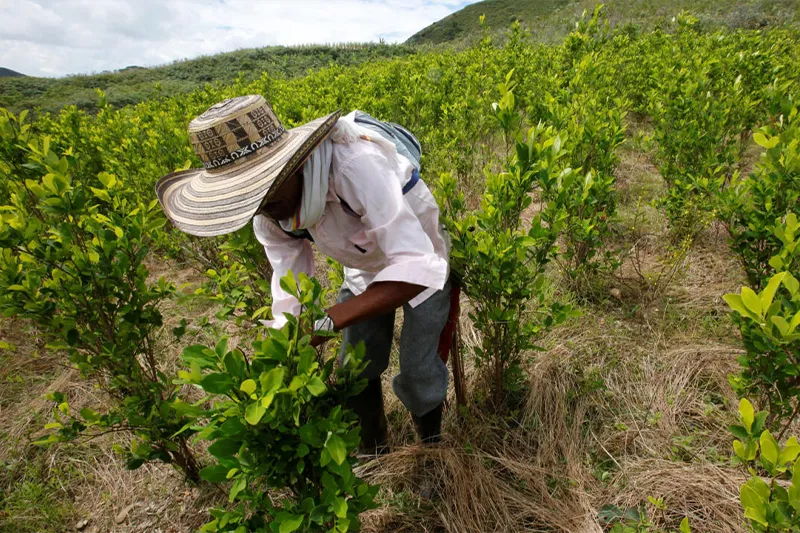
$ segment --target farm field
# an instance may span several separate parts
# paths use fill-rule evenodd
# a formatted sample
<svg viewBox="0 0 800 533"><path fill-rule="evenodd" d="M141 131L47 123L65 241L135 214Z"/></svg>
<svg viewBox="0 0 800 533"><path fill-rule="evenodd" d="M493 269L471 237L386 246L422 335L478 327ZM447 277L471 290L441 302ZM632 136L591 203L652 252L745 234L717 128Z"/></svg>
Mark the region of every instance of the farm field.
<svg viewBox="0 0 800 533"><path fill-rule="evenodd" d="M35 117L0 111L0 532L36 532L351 531L384 532L698 532L795 531L800 525L800 477L796 485L800 347L800 119L798 115L800 32L791 29L709 30L688 12L652 32L627 26L611 30L602 9L587 13L560 44L539 44L516 23L500 38L483 27L483 39L460 51L436 49L345 66L333 65L294 78L265 74L117 108L101 92L91 114L73 107ZM463 288L459 333L467 385L467 405L458 406L453 392L445 414L443 443L430 447L416 443L411 418L393 394L387 394L392 453L366 461L351 455L359 439L350 417L336 408L353 389L352 363L335 366L336 340L318 354L307 345L308 326L342 281L338 265L317 261L317 283L302 279L294 289L307 296L305 314L280 332L268 331L257 321L269 315L269 265L249 226L226 238L198 239L177 232L164 219L152 188L160 175L200 165L188 141L187 122L217 101L244 94L263 94L288 128L337 110L360 109L413 130L423 145L422 178L434 192L453 241L452 266ZM419 496L423 482L434 484L433 498Z"/></svg>

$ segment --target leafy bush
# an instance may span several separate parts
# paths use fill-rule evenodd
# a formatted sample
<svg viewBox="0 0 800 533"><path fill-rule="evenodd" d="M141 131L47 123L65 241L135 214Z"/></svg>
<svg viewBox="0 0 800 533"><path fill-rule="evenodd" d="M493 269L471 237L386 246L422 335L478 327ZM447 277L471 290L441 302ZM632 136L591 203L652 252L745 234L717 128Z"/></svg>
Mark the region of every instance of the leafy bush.
<svg viewBox="0 0 800 533"><path fill-rule="evenodd" d="M737 71L727 64L727 60L713 49L699 48L688 54L677 54L666 67L662 84L656 88L651 96L648 110L653 119L659 171L667 184L667 192L661 203L666 212L675 240L679 241L686 237L693 238L713 220L719 194L736 173L734 165L741 149L740 138L753 125L747 121L752 117L746 111L754 105L751 94L744 91L741 76L731 81L729 73ZM684 16L679 19L678 39L684 41L697 39L697 31L693 29L694 19Z"/></svg>
<svg viewBox="0 0 800 533"><path fill-rule="evenodd" d="M772 271L769 260L782 248L782 243L773 230L776 219L781 219L788 213L800 215L800 120L797 107L792 107L786 114L780 114L776 124L762 129L754 134L754 141L765 150L761 160L749 177L727 191L722 216L726 223L731 238L730 245L744 268L749 285L756 290L762 288L767 281Z"/></svg>
<svg viewBox="0 0 800 533"><path fill-rule="evenodd" d="M207 299L222 306L216 314L216 318L223 321L233 318L239 326L247 328L257 324L257 320L266 313L271 302L270 283L272 268L266 258L263 247L255 238L249 226L230 236L213 250L206 246L202 248L212 253L205 254L205 260L196 264L209 266L204 272L208 280L194 292L194 296ZM201 248L191 248L195 253ZM199 238L189 242L200 242ZM193 254L189 257L198 257Z"/></svg>
<svg viewBox="0 0 800 533"><path fill-rule="evenodd" d="M610 36L607 17L602 6L598 4L590 18L585 11L574 31L565 40L559 59L562 66L558 85L544 95L543 104L538 110L540 118L558 131L566 154L562 164L570 169L562 173L553 172L539 182L543 200L550 204L549 211L560 217L560 234L562 249L556 259L567 282L580 294L591 289L597 274L613 272L619 263L608 246L613 236L612 225L615 219L616 199L614 170L618 162L617 148L624 140L624 120L630 103L619 97L616 85L610 82L615 74L610 62L601 61L599 50L605 46Z"/></svg>
<svg viewBox="0 0 800 533"><path fill-rule="evenodd" d="M0 176L24 176L31 171L24 167L26 161L24 151L17 147L26 146L32 134L31 124L26 121L27 111L23 111L18 117L4 109L0 107ZM9 201L9 182L8 178L1 178L0 183L0 202L5 203Z"/></svg>
<svg viewBox="0 0 800 533"><path fill-rule="evenodd" d="M163 321L157 305L171 294L175 288L163 279L151 285L144 262L148 252L149 234L165 224L156 201L146 204L138 201L130 188L112 174L82 175L80 163L68 148L60 157L51 149L49 137L32 136L26 146L17 145L16 159L24 159L27 179L12 174L7 182L10 203L0 208L0 309L4 315L32 320L49 342L48 349L64 351L72 364L114 399L111 409L101 414L87 408L75 414L62 394L53 393L55 422L47 426L55 431L40 442L60 442L111 431L128 431L137 436L128 453L128 466L133 469L152 459L174 464L189 478L197 481L199 467L183 436L171 436L187 423L178 394L179 387L161 370L156 335Z"/></svg>
<svg viewBox="0 0 800 533"><path fill-rule="evenodd" d="M443 218L452 238L451 265L465 292L474 302L469 316L482 335L481 345L475 352L477 363L488 368L492 399L496 405L503 405L508 391L515 392L520 388L522 355L536 346L535 342L546 330L566 319L571 312L571 307L559 303L547 304L544 268L555 252L554 244L559 228L555 225L546 225L541 214L534 215L527 230L523 227L522 212L532 204L531 193L537 184L549 179L551 174L557 171L557 161L565 155L560 138L553 129L541 125L530 129L525 140L515 138L513 131L516 123L513 93L508 86L507 92L496 106L495 113L507 137L514 139L517 154L500 174L488 174L480 209L471 212L465 209L464 198L452 176L443 175L437 187L440 203L443 207Z"/></svg>
<svg viewBox="0 0 800 533"><path fill-rule="evenodd" d="M725 294L725 300L735 312L735 321L740 327L746 350L739 360L743 368L742 375L732 380L734 387L742 394L759 394L769 406L775 424L782 423L790 425L800 408L800 311L800 247L800 223L793 213L786 217L785 225L776 227L774 233L783 243L783 249L770 262L777 273L771 277L763 290L757 293L748 287L742 287L741 294Z"/></svg>
<svg viewBox="0 0 800 533"><path fill-rule="evenodd" d="M780 436L776 439L764 426L768 413L764 411L756 413L751 403L744 398L739 403L740 424L731 426L730 430L736 438L733 442L735 457L738 462L747 466L752 477L740 488L740 499L745 516L754 532L796 532L800 526L800 462L796 461L800 453L800 445L795 437L790 437L783 447L779 442ZM766 477L758 474L762 472L766 473Z"/></svg>
<svg viewBox="0 0 800 533"><path fill-rule="evenodd" d="M563 240L563 250L557 260L568 282L580 292L585 292L597 274L614 272L619 263L608 246L613 236L613 224L616 212L616 198L614 170L618 160L615 150L624 140L623 120L625 103L618 100L602 100L587 87L581 88L571 88L563 103L551 95L547 100L549 121L561 132L564 149L567 155L569 167L560 173L554 172L542 177L539 184L542 192L542 199L550 204L549 211L561 217L560 235ZM588 62L576 68L587 69Z"/></svg>
<svg viewBox="0 0 800 533"><path fill-rule="evenodd" d="M231 481L229 500L239 505L228 510L220 508L211 511L214 520L202 529L207 532L263 532L268 528L277 533L289 533L293 531L355 531L359 529L358 514L372 507L377 488L360 481L351 470L355 460L351 455L359 443L359 429L355 426L356 416L342 408L347 397L360 391L366 382L356 379L363 367L363 344L358 350L350 349L337 368L334 356L326 360L310 344L314 321L325 315L320 303L323 292L318 282L300 273L298 281L290 273L281 280L281 286L299 299L303 307L299 318L287 314L288 324L281 330L271 329L254 343L250 357L238 349L229 350L225 338L213 350L199 345L184 349L182 358L191 370L180 372L181 382L200 386L208 395L204 400L214 405L201 416L209 421L197 435L212 442L209 451L217 461L200 472L204 479L214 482ZM271 491L284 491L279 503L277 494Z"/></svg>

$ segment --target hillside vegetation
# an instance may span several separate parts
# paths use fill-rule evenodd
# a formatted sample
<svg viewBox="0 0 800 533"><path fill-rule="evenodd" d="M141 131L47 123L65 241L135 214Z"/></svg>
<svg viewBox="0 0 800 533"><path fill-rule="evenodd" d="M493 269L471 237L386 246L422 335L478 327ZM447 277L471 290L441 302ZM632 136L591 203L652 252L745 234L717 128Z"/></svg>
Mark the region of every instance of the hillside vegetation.
<svg viewBox="0 0 800 533"><path fill-rule="evenodd" d="M116 72L69 76L61 78L13 77L0 79L0 106L19 112L23 109L38 108L46 112L55 112L68 105L74 105L80 109L95 113L98 103L97 89L104 91L108 102L116 107L138 103L147 99L189 93L209 83L231 83L240 75L249 82L266 72L273 76L295 76L333 64L345 66L372 60L406 56L414 52L414 48L403 45L367 44L352 43L327 46L315 45L288 47L280 46L241 50L175 62L169 65L146 68L131 66Z"/></svg>
<svg viewBox="0 0 800 533"><path fill-rule="evenodd" d="M573 29L574 23L585 9L592 10L594 3L586 0L485 0L466 7L423 29L407 40L408 44L440 44L476 40L480 37L479 17L484 14L487 28L496 33L503 32L513 21L519 21L536 39L548 42L559 42ZM683 10L690 10L706 28L749 29L794 25L800 22L800 0L676 0L670 1L610 0L605 2L609 22L614 26L630 24L644 30L663 25L673 16Z"/></svg>
<svg viewBox="0 0 800 533"><path fill-rule="evenodd" d="M70 107L56 114L0 113L0 530L18 533L185 533L402 532L615 533L788 533L800 530L800 379L800 61L800 30L710 30L688 13L653 31L608 30L601 9L585 16L558 45L543 45L514 24L501 42L488 35L460 50L445 48L351 66L332 65L298 77L263 75L116 108L100 93L96 113ZM288 128L337 110L359 109L410 128L423 144L422 180L434 193L452 241L451 266L463 289L459 333L467 391L463 406L450 393L441 444L419 444L411 418L390 390L396 359L384 375L392 453L355 457L361 431L344 402L360 385L354 377L364 353L351 347L338 363L338 336L317 351L309 345L314 325L343 282L341 266L316 256L315 278L287 275L280 285L303 302L303 311L280 330L266 329L259 320L270 316L270 266L249 225L223 238L196 239L176 231L163 216L153 191L156 180L167 172L201 166L189 143L187 123L215 102L245 94L264 94Z"/></svg>
<svg viewBox="0 0 800 533"><path fill-rule="evenodd" d="M498 40L505 39L504 33L513 21L518 21L529 30L535 40L551 43L559 42L573 29L574 23L585 9L592 9L593 4L587 0L487 0L466 7L422 30L410 38L407 45L366 44L317 45L255 48L179 61L163 66L131 66L112 72L67 76L62 78L14 77L0 76L0 105L15 112L25 109L56 112L69 104L90 112L95 112L99 102L96 89L104 91L107 102L116 107L133 104L152 98L190 93L208 83L231 83L240 75L251 81L265 71L275 76L295 76L333 64L345 66L363 62L405 56L416 53L419 45L466 45L476 42L482 34L479 19L485 13L486 28ZM613 26L628 24L642 31L665 25L682 9L691 9L704 28L753 29L795 25L800 19L800 0L688 0L645 2L637 0L611 0L607 4L608 19Z"/></svg>

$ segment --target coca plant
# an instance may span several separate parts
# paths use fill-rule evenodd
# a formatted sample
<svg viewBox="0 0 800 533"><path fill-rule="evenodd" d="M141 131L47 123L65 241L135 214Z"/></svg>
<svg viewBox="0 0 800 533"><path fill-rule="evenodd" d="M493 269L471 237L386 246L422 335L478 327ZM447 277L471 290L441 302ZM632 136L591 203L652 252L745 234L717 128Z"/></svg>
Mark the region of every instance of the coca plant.
<svg viewBox="0 0 800 533"><path fill-rule="evenodd" d="M541 180L542 199L553 206L553 211L564 215L560 228L561 249L555 259L567 283L580 295L592 294L598 275L612 273L620 263L609 245L614 239L613 224L616 213L615 167L618 163L617 147L624 141L626 110L631 103L621 97L617 79L620 73L608 61L604 61L601 52L610 39L608 20L602 4L590 14L584 11L581 18L560 49L560 70L559 83L545 94L540 117L558 131L566 154L561 164L574 170L561 173L551 172Z"/></svg>
<svg viewBox="0 0 800 533"><path fill-rule="evenodd" d="M800 281L800 223L793 213L787 216L784 224L779 221L774 231L776 236L783 244L783 249L769 261L775 273L769 279L762 291L756 292L748 287L742 287L740 294L726 294L725 299L735 313L734 318L741 331L747 353L738 358L743 368L741 375L732 378L733 386L742 394L759 395L773 416L767 425L774 427L790 425L800 410Z"/></svg>
<svg viewBox="0 0 800 533"><path fill-rule="evenodd" d="M79 158L68 148L61 156L52 150L47 136L31 136L26 145L16 145L16 158L24 160L25 177L14 173L7 175L8 204L0 207L0 310L4 316L31 320L48 342L48 349L64 353L81 375L101 388L112 399L111 407L98 412L88 407L75 412L62 393L50 395L56 403L55 421L47 426L51 432L40 443L62 442L109 432L128 431L135 437L127 452L129 468L136 468L147 461L163 461L174 465L192 480L198 480L199 466L187 444L188 434L172 437L189 420L178 396L179 387L162 370L156 338L163 321L157 305L172 294L174 287L163 279L151 284L144 261L148 253L149 234L165 224L156 201L143 205L123 182L107 172L94 175L82 171Z"/></svg>
<svg viewBox="0 0 800 533"><path fill-rule="evenodd" d="M657 148L655 158L659 171L667 186L666 195L659 200L666 213L674 244L686 239L692 241L714 218L720 192L737 176L736 163L742 148L740 140L751 128L753 97L745 91L741 76L735 77L736 66L731 64L732 58L720 59L714 45L696 46L698 33L694 28L697 19L683 13L679 18L675 40L692 54L675 53L662 68L663 82L651 92L648 111L653 120L653 137Z"/></svg>
<svg viewBox="0 0 800 533"><path fill-rule="evenodd" d="M208 300L220 306L215 318L222 321L232 320L241 328L250 329L268 311L271 300L270 285L272 270L265 256L263 247L252 235L252 228L248 227L239 231L229 238L229 242L220 245L217 260L218 265L207 268L204 273L207 279L194 293L195 297ZM250 244L250 239L254 240L256 245Z"/></svg>
<svg viewBox="0 0 800 533"><path fill-rule="evenodd" d="M30 123L25 120L28 114L27 110L21 112L18 117L0 106L0 203L7 204L9 197L9 175L23 176L31 171L24 166L26 163L24 151L19 149L19 145L26 146L33 134Z"/></svg>
<svg viewBox="0 0 800 533"><path fill-rule="evenodd" d="M357 349L350 347L338 366L334 357L326 358L310 344L314 321L325 315L319 300L324 292L317 281L300 273L298 280L290 273L281 280L281 286L301 302L303 310L298 318L287 314L288 322L281 330L269 329L253 343L249 356L240 349L229 349L225 338L213 349L198 345L185 348L182 357L189 369L180 373L180 382L195 385L208 393L204 401L214 406L201 414L205 425L196 427L199 438L211 441L209 451L216 461L199 472L208 482L230 482L229 499L235 506L211 510L213 520L204 526L203 532L255 532L330 531L342 533L359 529L358 514L374 506L373 500L377 490L356 477L352 470L355 460L351 455L358 445L359 433L355 415L343 408L346 398L362 390L365 382L357 378L363 367L363 345Z"/></svg>
<svg viewBox="0 0 800 533"><path fill-rule="evenodd" d="M784 445L780 445L781 435L776 438L763 426L769 414L765 411L756 412L749 400L743 399L739 403L740 424L730 426L731 433L738 438L733 441L734 461L747 467L751 477L740 488L740 501L751 531L759 533L774 532L795 532L800 528L800 463L797 459L800 454L800 444L795 436L789 437Z"/></svg>
<svg viewBox="0 0 800 533"><path fill-rule="evenodd" d="M562 164L571 167L562 172L553 172L543 175L539 182L543 199L552 206L548 213L563 214L560 233L563 245L556 261L569 285L580 294L589 294L598 275L612 273L620 264L609 244L614 238L613 224L616 214L616 194L614 170L618 161L616 149L624 140L624 113L620 109L628 105L618 99L605 98L586 87L584 82L555 97L547 95L548 120L559 130L567 156ZM591 62L582 62L577 68L584 73L578 80L593 76Z"/></svg>
<svg viewBox="0 0 800 533"><path fill-rule="evenodd" d="M479 209L472 211L465 210L464 195L453 176L443 175L437 187L439 201L443 208L443 218L452 238L451 265L465 292L473 302L469 316L481 334L481 345L475 349L476 362L487 371L492 402L499 407L507 403L508 393L519 392L523 379L522 366L524 353L537 348L536 341L550 327L565 320L571 312L571 306L546 302L545 266L554 255L560 215L552 213L549 226L541 214L533 215L529 228L523 223L522 214L532 203L531 194L537 185L558 171L558 160L564 156L560 138L554 130L540 125L530 129L525 140L520 139L512 128L516 127L514 100L507 92L493 108L506 137L512 139L516 150L501 173L486 175L486 186ZM508 80L501 88L511 91Z"/></svg>
<svg viewBox="0 0 800 533"><path fill-rule="evenodd" d="M746 273L748 284L758 290L766 284L773 270L769 260L784 246L773 230L775 220L784 217L788 212L800 216L800 118L797 107L793 107L790 100L780 97L785 92L779 88L774 110L778 118L773 125L768 126L753 134L753 140L765 151L755 169L748 177L729 189L725 195L721 214L730 234L730 247L736 254Z"/></svg>

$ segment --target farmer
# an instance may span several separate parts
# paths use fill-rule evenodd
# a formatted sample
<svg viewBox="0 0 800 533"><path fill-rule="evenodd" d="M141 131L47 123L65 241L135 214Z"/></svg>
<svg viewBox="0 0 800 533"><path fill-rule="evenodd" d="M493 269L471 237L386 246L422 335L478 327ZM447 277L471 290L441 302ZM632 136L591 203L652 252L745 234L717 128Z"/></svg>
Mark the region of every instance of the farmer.
<svg viewBox="0 0 800 533"><path fill-rule="evenodd" d="M250 221L274 271L271 283L273 319L266 324L277 329L287 323L283 313L299 314L300 302L281 289L279 281L289 271L314 275L313 241L319 251L344 265L345 279L336 304L328 309L326 318L317 322L316 329L343 332L342 348L365 341L367 365L363 375L369 382L365 390L348 403L361 421L362 453L383 453L387 445L387 428L380 376L388 365L394 330L395 310L402 305L404 314L399 350L400 371L393 379L393 390L412 415L419 436L424 443L438 441L441 429L442 407L448 384L448 370L436 352L439 338L448 316L450 290L447 236L440 227L437 204L409 160L398 153L395 144L355 122L353 114L341 117L339 111L287 131L262 96L253 95L229 99L213 106L189 124L191 143L206 168L173 173L160 178L155 188L165 214L179 230L198 236L217 236L238 230ZM314 337L314 344L324 343L324 337Z"/></svg>

